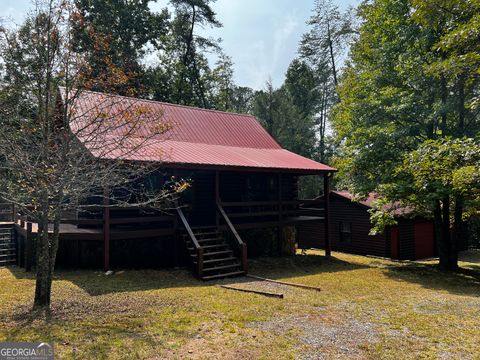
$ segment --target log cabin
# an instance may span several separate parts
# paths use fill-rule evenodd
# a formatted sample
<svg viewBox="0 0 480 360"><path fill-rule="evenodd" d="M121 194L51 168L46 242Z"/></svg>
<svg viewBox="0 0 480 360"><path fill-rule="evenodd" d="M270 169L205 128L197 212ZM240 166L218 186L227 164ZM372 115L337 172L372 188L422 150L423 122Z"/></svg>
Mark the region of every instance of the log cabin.
<svg viewBox="0 0 480 360"><path fill-rule="evenodd" d="M255 117L250 115L217 111L85 91L74 101L78 111L84 113L104 102L106 97L117 104L133 103L148 107L174 125L166 137L148 139L140 150L125 152L109 152L106 161L147 162L158 164L158 170L143 180L149 187L161 189L171 177L188 179L191 188L181 194L178 206L170 213L140 208L117 208L106 202L96 210L89 209L88 216L79 211L69 218L62 219L57 266L70 267L102 267L106 271L113 268L132 267L173 267L189 264L198 278L206 280L243 274L247 272L248 253L255 253L254 244L275 239L278 254L284 240L286 228L295 229L302 223L313 223L324 229L328 255L330 254L328 246L328 194L322 201L298 199L298 181L301 176L314 175L323 177L324 190L327 195L331 175L337 170L328 166L283 149L260 124ZM13 209L15 251L9 259L30 270L34 265L34 256L36 225ZM247 240L249 232L270 229L269 236L257 239L253 244ZM96 150L85 143L85 148L94 156L99 156ZM110 141L120 134L110 133ZM309 203L317 204L314 209Z"/></svg>

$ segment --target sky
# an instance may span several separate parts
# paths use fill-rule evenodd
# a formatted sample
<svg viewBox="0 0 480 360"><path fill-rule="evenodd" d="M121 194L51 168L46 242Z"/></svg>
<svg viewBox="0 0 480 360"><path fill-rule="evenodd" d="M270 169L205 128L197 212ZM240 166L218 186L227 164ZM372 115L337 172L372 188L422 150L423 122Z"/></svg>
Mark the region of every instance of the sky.
<svg viewBox="0 0 480 360"><path fill-rule="evenodd" d="M217 0L212 6L224 27L215 29L200 29L203 35L207 34L215 38L222 38L222 47L225 53L231 57L234 63L234 77L237 85L260 89L264 88L267 80L271 79L273 85L277 87L282 84L289 64L297 55L299 41L308 28L306 22L311 15L315 0ZM32 4L31 0L0 0L0 18L7 18L19 24ZM335 0L341 9L358 5L361 0ZM160 0L151 7L157 9L165 6L167 0Z"/></svg>

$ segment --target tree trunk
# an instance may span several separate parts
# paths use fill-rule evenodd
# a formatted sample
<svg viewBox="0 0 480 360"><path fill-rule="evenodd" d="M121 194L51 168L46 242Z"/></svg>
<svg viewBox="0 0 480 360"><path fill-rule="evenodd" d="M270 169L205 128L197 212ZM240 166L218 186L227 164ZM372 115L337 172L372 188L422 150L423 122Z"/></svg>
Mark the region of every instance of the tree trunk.
<svg viewBox="0 0 480 360"><path fill-rule="evenodd" d="M50 252L48 228L48 218L46 214L42 214L38 220L38 225L36 257L36 285L34 303L34 308L49 308L50 304L51 285L52 279L52 273L50 263Z"/></svg>
<svg viewBox="0 0 480 360"><path fill-rule="evenodd" d="M439 259L439 267L442 269L448 269L449 258L448 253L448 248L445 241L443 231L444 226L443 225L442 212L440 200L435 202L434 219L434 224L436 240Z"/></svg>
<svg viewBox="0 0 480 360"><path fill-rule="evenodd" d="M330 55L331 60L333 77L335 86L336 88L338 85L337 75L335 59L333 48L333 42L331 36L330 25L328 19L327 22L327 30L328 44Z"/></svg>
<svg viewBox="0 0 480 360"><path fill-rule="evenodd" d="M456 268L458 265L458 250L460 245L465 241L464 237L463 226L463 221L462 217L463 213L463 198L460 196L455 197L454 221L454 225L453 227L454 231L452 245L451 262L455 264Z"/></svg>
<svg viewBox="0 0 480 360"><path fill-rule="evenodd" d="M457 256L457 252L455 244L452 240L450 226L450 197L446 196L443 200L442 215L443 224L442 235L443 240L446 251L446 264L447 266L443 269L451 271L458 269Z"/></svg>

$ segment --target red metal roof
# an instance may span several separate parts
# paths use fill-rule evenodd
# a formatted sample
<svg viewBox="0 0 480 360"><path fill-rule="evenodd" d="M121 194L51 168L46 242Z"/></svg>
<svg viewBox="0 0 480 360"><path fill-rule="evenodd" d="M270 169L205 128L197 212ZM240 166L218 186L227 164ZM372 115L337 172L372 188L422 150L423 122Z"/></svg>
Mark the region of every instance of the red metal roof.
<svg viewBox="0 0 480 360"><path fill-rule="evenodd" d="M185 166L213 166L247 168L278 169L312 173L330 171L335 171L335 169L283 149L251 115L223 112L100 93L83 91L75 100L73 121L71 127L81 141L94 156L105 158L141 161L152 161ZM113 126L106 128L98 124L101 112L103 118L121 117L123 113L136 108L147 108L149 113L157 115L146 122L126 141L125 136L126 126ZM168 132L156 135L152 128L163 122L171 123L172 127ZM61 92L65 102L65 93Z"/></svg>
<svg viewBox="0 0 480 360"><path fill-rule="evenodd" d="M385 207L388 210L393 210L394 215L399 217L409 215L414 211L411 207L405 206L401 206L399 202L395 202ZM378 193L374 192L370 192L367 197L363 199L359 199L357 202L369 208L373 208L373 202L379 199ZM346 191L333 191L331 192L339 196L347 199L353 202L353 196L350 192Z"/></svg>

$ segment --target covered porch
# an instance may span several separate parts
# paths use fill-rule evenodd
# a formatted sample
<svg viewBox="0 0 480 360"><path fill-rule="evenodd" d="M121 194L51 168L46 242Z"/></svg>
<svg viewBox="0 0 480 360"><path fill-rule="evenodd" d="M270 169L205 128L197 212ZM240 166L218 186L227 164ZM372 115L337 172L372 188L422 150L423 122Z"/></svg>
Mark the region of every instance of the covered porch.
<svg viewBox="0 0 480 360"><path fill-rule="evenodd" d="M60 243L69 250L59 253L59 263L71 267L81 267L85 260L82 248L96 247L95 255L104 270L122 266L115 258L115 250L112 257L112 247L121 242L127 242L133 246L143 246L145 241L162 243L161 249L162 257L169 259L162 265L166 267L183 265L185 248L190 248L194 259L194 271L197 275L205 273L201 259L207 252L196 234L207 228L218 232L240 263L239 268L244 272L248 271L247 242L238 234L253 229L272 229L275 234L279 249L284 239L284 228L312 222L324 224L326 239L329 239L329 196L321 200L307 200L298 198L298 178L305 173L262 171L235 171L231 169L171 169L162 172L162 176L154 176L159 185L165 177L172 176L191 179L191 188L182 195L177 208L163 210L135 208L121 208L113 206L107 202L102 206L90 209L88 218L80 211L62 218L60 228ZM17 212L13 206L4 204L3 209L4 215L14 226L17 239L17 263L30 271L34 263L34 244L38 226L24 215ZM325 194L329 193L330 172L314 174L323 178ZM296 244L302 245L301 233L297 233ZM326 254L330 254L329 242L326 241ZM60 257L69 255L66 264ZM148 261L144 266L151 267Z"/></svg>

